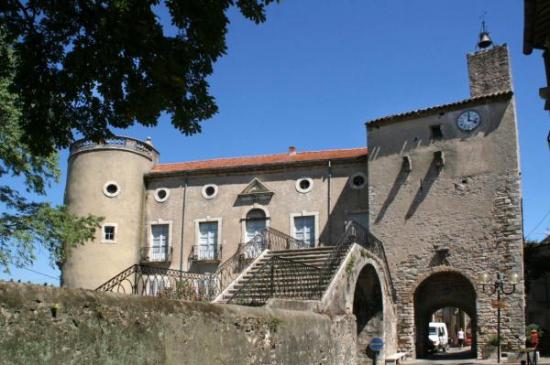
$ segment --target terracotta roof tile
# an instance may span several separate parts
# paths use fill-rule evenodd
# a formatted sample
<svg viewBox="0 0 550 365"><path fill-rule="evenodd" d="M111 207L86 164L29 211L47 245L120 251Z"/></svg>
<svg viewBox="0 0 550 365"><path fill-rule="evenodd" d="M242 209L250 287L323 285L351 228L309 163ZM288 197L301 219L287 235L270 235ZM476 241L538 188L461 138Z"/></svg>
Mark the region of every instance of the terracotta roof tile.
<svg viewBox="0 0 550 365"><path fill-rule="evenodd" d="M151 174L161 174L178 172L227 169L245 167L281 165L321 161L326 160L351 159L363 157L367 156L367 148L352 148L350 149L344 149L317 151L301 152L293 154L286 153L245 157L226 158L176 163L158 164L153 167Z"/></svg>

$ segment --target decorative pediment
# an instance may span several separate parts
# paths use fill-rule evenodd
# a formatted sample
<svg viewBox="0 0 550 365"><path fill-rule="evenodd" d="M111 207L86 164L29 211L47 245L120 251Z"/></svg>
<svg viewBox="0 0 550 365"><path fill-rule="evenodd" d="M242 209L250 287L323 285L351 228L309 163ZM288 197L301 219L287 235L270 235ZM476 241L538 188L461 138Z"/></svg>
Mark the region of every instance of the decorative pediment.
<svg viewBox="0 0 550 365"><path fill-rule="evenodd" d="M270 197L275 193L270 189L262 182L257 178L254 178L239 195L239 197L258 196L268 196Z"/></svg>

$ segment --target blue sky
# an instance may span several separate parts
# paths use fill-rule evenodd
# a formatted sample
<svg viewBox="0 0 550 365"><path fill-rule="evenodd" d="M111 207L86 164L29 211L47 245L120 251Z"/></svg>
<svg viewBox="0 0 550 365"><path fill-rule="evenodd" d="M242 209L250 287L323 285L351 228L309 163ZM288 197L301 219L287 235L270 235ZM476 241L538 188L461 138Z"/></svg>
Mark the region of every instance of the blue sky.
<svg viewBox="0 0 550 365"><path fill-rule="evenodd" d="M428 0L350 0L328 1L299 0L282 2L269 8L267 22L258 26L246 20L237 11L232 11L228 37L228 53L216 63L214 74L210 79L211 89L220 109L218 115L203 123L203 134L185 137L172 128L167 118L161 118L157 128L134 127L119 133L142 139L150 135L161 154L161 162L167 162L283 152L292 144L300 151L366 146L364 122L382 116L464 99L469 96L466 65L466 53L474 51L483 13L493 40L498 44L507 43L510 51L519 125L523 185L525 234L531 239L541 239L550 228L550 214L541 222L550 209L550 196L548 189L550 178L550 151L545 140L550 126L550 114L545 112L537 91L546 82L541 53L536 51L530 56L523 55L523 2L515 0L468 0L454 1ZM11 274L0 274L0 279L20 279L24 281L57 283L56 279L13 268ZM44 252L40 252L40 259L32 269L57 278L59 272L49 266ZM62 202L65 175L60 183L51 187L47 198L58 205ZM66 173L67 151L61 151L62 171Z"/></svg>

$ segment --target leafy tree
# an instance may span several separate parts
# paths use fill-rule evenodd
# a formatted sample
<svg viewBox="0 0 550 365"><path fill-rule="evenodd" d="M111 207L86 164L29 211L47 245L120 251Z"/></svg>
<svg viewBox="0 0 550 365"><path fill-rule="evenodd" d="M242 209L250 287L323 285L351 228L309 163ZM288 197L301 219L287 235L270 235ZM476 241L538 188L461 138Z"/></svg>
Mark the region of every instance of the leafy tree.
<svg viewBox="0 0 550 365"><path fill-rule="evenodd" d="M64 0L57 1L36 0L6 0L0 2L0 22L7 30L7 39L13 46L20 61L16 66L11 90L19 95L21 104L23 140L35 155L48 156L57 147L68 147L76 131L96 142L111 136L110 127L126 128L137 122L147 126L155 126L161 111L169 114L174 126L187 135L200 132L201 128L199 122L211 117L218 110L214 99L209 93L209 85L206 79L213 71L213 63L226 52L227 11L234 6L247 18L257 23L265 21L265 7L276 0ZM176 34L169 35L156 13L160 6L167 9Z"/></svg>
<svg viewBox="0 0 550 365"><path fill-rule="evenodd" d="M50 252L52 261L62 261L64 257L63 243L76 245L92 239L96 228L99 224L100 218L91 216L77 217L69 213L65 207L53 207L49 204L29 201L20 192L3 182L0 186L0 267L7 269L9 264L20 266L32 263L34 256L34 248L36 243L40 244ZM23 133L21 126L21 114L19 98L10 89L16 64L13 52L0 29L0 58L3 62L0 66L0 178L5 182L10 177L23 179L27 192L44 196L48 183L59 179L59 170L57 166L57 153L51 153L44 157L32 155L27 145L22 141Z"/></svg>
<svg viewBox="0 0 550 365"><path fill-rule="evenodd" d="M22 265L32 262L34 242L39 242L51 252L53 260L63 260L62 242L78 244L91 238L100 221L99 217L74 217L64 208L31 201L6 182L6 177L15 176L24 180L27 192L44 195L47 184L59 178L56 149L68 147L77 133L97 142L111 137L111 128L126 128L137 122L147 126L155 126L160 113L165 112L170 115L174 126L187 135L200 132L200 122L214 115L218 110L206 79L213 72L213 63L226 52L227 13L230 8L238 8L245 17L257 23L265 22L265 9L271 3L279 0L142 0L6 0L0 2L0 179L0 267L11 263ZM161 7L167 9L175 33L171 36L156 14Z"/></svg>

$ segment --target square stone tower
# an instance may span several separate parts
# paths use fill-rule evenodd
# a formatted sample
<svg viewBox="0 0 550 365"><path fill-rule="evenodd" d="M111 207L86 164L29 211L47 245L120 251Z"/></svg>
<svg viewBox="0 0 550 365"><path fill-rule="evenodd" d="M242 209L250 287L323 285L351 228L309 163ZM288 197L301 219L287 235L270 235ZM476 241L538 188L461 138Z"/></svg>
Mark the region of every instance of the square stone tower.
<svg viewBox="0 0 550 365"><path fill-rule="evenodd" d="M482 347L497 334L496 295L490 294L498 273L504 276L506 290L511 290L510 280L515 273L520 277L514 293L502 296L501 342L504 348L516 349L524 345L524 302L521 198L517 127L507 46L503 45L467 55L471 95L470 99L382 118L367 123L369 155L369 222L371 232L383 242L387 255L396 293L398 319L397 334L399 351L407 351L420 358L426 354L428 323L436 310L445 307L454 307L466 312L471 320L469 328L463 329L472 336L472 355L481 356ZM483 285L482 274L487 274L487 285Z"/></svg>

